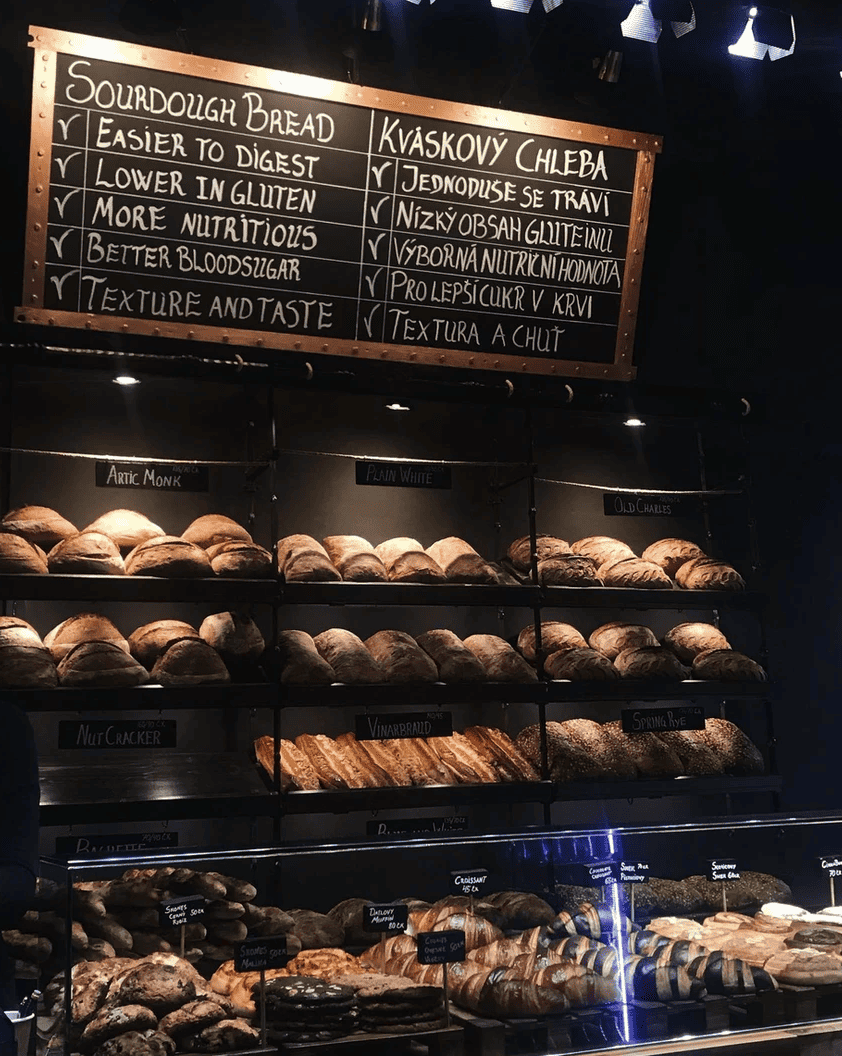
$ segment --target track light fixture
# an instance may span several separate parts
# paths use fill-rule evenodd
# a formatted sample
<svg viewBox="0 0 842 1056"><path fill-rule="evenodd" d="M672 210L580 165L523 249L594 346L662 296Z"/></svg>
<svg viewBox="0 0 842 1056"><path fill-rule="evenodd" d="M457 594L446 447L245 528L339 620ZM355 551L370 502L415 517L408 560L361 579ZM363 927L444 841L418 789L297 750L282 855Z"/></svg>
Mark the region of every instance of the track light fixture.
<svg viewBox="0 0 842 1056"><path fill-rule="evenodd" d="M497 9L513 11L520 13L528 14L531 9L533 4L533 0L491 0L491 6ZM563 0L542 0L542 5L546 14L562 5ZM411 0L411 2L418 2L418 0Z"/></svg>
<svg viewBox="0 0 842 1056"><path fill-rule="evenodd" d="M696 29L695 11L690 0L636 0L626 18L621 23L622 35L628 38L656 43L660 36L663 22L669 21L676 38Z"/></svg>
<svg viewBox="0 0 842 1056"><path fill-rule="evenodd" d="M367 0L360 25L363 30L370 32L379 32L382 28L382 17L383 5L382 0Z"/></svg>
<svg viewBox="0 0 842 1056"><path fill-rule="evenodd" d="M793 15L781 8L767 5L757 5L746 9L747 21L744 29L739 39L728 47L729 53L738 56L762 60L767 55L773 61L793 54L795 47L795 27Z"/></svg>

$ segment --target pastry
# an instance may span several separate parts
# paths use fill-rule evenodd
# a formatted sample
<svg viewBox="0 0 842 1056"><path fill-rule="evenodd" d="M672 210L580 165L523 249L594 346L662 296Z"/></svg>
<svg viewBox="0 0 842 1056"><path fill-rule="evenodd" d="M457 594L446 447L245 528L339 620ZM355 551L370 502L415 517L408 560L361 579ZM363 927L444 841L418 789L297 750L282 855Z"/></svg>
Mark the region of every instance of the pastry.
<svg viewBox="0 0 842 1056"><path fill-rule="evenodd" d="M281 791L286 792L294 789L314 791L321 789L319 778L308 757L291 741L281 738L279 751L280 767L280 783ZM272 737L265 735L255 740L254 745L255 756L270 778L274 780L275 768L275 758L274 741Z"/></svg>
<svg viewBox="0 0 842 1056"><path fill-rule="evenodd" d="M484 757L499 773L503 781L526 782L538 781L539 777L538 771L507 734L498 728L475 725L464 729L464 735Z"/></svg>

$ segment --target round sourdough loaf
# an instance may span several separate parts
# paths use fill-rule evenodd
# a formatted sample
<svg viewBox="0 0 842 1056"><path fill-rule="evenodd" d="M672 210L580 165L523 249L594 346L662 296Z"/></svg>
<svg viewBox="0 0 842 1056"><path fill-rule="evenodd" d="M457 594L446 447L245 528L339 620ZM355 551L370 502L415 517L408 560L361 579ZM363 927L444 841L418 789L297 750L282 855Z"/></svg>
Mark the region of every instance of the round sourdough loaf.
<svg viewBox="0 0 842 1056"><path fill-rule="evenodd" d="M637 556L629 545L613 537L599 536L593 536L577 540L571 544L571 551L575 554L581 555L591 558L595 563L597 568L611 561L633 558Z"/></svg>
<svg viewBox="0 0 842 1056"><path fill-rule="evenodd" d="M610 660L614 660L620 652L629 649L659 646L658 640L654 632L646 626L620 622L610 622L595 629L588 638L588 645L593 649L601 653Z"/></svg>
<svg viewBox="0 0 842 1056"><path fill-rule="evenodd" d="M0 534L0 574L47 574L48 568L46 556L37 544L31 543L21 536L10 534Z"/></svg>
<svg viewBox="0 0 842 1056"><path fill-rule="evenodd" d="M270 575L272 570L272 558L269 551L256 543L239 540L230 540L209 546L206 552L214 572L217 576L232 578L262 578Z"/></svg>
<svg viewBox="0 0 842 1056"><path fill-rule="evenodd" d="M106 535L122 549L130 549L147 540L165 535L164 530L139 512L123 509L117 509L105 513L83 529L83 533L94 532Z"/></svg>
<svg viewBox="0 0 842 1056"><path fill-rule="evenodd" d="M0 686L7 688L51 688L58 685L58 676L55 663L47 649L41 644L0 643Z"/></svg>
<svg viewBox="0 0 842 1056"><path fill-rule="evenodd" d="M616 587L642 589L672 589L673 582L660 566L640 558L632 557L630 558L610 559L599 567L599 575L605 587Z"/></svg>
<svg viewBox="0 0 842 1056"><path fill-rule="evenodd" d="M44 643L50 651L55 661L59 662L65 655L79 643L96 641L109 643L116 646L128 654L130 650L128 642L112 622L100 613L81 613L67 619L47 633L44 638Z"/></svg>
<svg viewBox="0 0 842 1056"><path fill-rule="evenodd" d="M642 552L641 557L660 566L673 579L679 567L687 561L696 558L706 556L703 550L691 541L674 538L665 538L652 543Z"/></svg>
<svg viewBox="0 0 842 1056"><path fill-rule="evenodd" d="M173 641L158 657L151 670L152 681L167 686L183 686L217 684L226 684L230 682L230 675L221 657L209 644L200 638L187 637Z"/></svg>
<svg viewBox="0 0 842 1056"><path fill-rule="evenodd" d="M705 651L731 649L730 645L723 633L714 625L701 622L686 622L673 627L663 638L663 645L671 650L685 664L691 664L696 656Z"/></svg>
<svg viewBox="0 0 842 1056"><path fill-rule="evenodd" d="M101 533L87 531L57 543L50 551L47 558L49 572L60 574L88 574L125 575L125 567L119 548L109 537Z"/></svg>
<svg viewBox="0 0 842 1056"><path fill-rule="evenodd" d="M753 681L766 681L766 673L758 663L741 653L727 649L711 649L700 653L693 659L691 672L693 677L706 680L746 682Z"/></svg>
<svg viewBox="0 0 842 1056"><path fill-rule="evenodd" d="M631 648L620 652L615 658L614 662L622 677L630 679L679 681L686 679L688 672L673 653L662 647L657 645L651 647Z"/></svg>
<svg viewBox="0 0 842 1056"><path fill-rule="evenodd" d="M212 546L225 542L235 540L249 543L253 541L249 532L242 526L231 518L220 514L213 513L197 517L183 532L180 538L197 545L206 550Z"/></svg>
<svg viewBox="0 0 842 1056"><path fill-rule="evenodd" d="M26 645L43 647L43 643L40 637L33 627L26 621L19 617L13 616L0 616L0 647L11 645Z"/></svg>
<svg viewBox="0 0 842 1056"><path fill-rule="evenodd" d="M0 522L0 531L20 536L31 543L50 548L62 540L78 534L78 529L54 510L45 506L28 505L9 511Z"/></svg>
<svg viewBox="0 0 842 1056"><path fill-rule="evenodd" d="M554 652L546 659L543 672L552 679L557 680L581 681L598 680L605 681L618 679L621 675L611 660L594 649L587 647Z"/></svg>
<svg viewBox="0 0 842 1056"><path fill-rule="evenodd" d="M188 623L178 620L158 620L137 628L128 638L129 651L149 671L159 656L173 641L189 637L200 638L198 630Z"/></svg>
<svg viewBox="0 0 842 1056"><path fill-rule="evenodd" d="M593 587L603 585L598 573L596 563L589 557L572 553L548 558L541 560L538 565L538 582L543 586Z"/></svg>
<svg viewBox="0 0 842 1056"><path fill-rule="evenodd" d="M58 676L62 686L82 688L92 687L124 687L141 685L149 681L149 673L128 652L112 642L100 641L82 641L67 652L58 664Z"/></svg>
<svg viewBox="0 0 842 1056"><path fill-rule="evenodd" d="M537 534L536 539L536 547L537 559L539 563L546 560L571 554L570 544L564 540L548 534ZM525 573L531 570L531 559L530 536L526 535L514 540L507 549L507 556L517 570Z"/></svg>
<svg viewBox="0 0 842 1056"><path fill-rule="evenodd" d="M213 572L210 561L202 548L186 540L177 537L164 535L142 542L129 552L125 560L126 570L129 575L144 575L169 578L188 578L212 576Z"/></svg>
<svg viewBox="0 0 842 1056"><path fill-rule="evenodd" d="M221 657L225 663L247 660L257 660L263 655L265 644L263 636L254 620L246 614L228 611L211 615L205 618L199 628L199 634Z"/></svg>
<svg viewBox="0 0 842 1056"><path fill-rule="evenodd" d="M745 590L746 584L742 577L733 567L726 563L710 557L698 557L690 560L681 565L675 576L677 584L684 589L738 591Z"/></svg>
<svg viewBox="0 0 842 1056"><path fill-rule="evenodd" d="M543 621L540 625L541 648L545 657L557 651L586 648L588 644L581 632L571 625L566 623L555 621ZM518 636L517 643L517 648L526 660L533 664L537 662L536 647L536 629L533 622L522 629Z"/></svg>

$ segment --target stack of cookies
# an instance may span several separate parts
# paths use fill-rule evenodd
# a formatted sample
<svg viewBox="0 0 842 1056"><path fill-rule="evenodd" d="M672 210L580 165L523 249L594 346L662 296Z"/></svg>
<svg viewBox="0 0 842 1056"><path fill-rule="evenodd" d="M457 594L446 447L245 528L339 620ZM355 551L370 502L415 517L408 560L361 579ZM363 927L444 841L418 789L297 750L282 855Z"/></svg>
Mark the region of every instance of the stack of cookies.
<svg viewBox="0 0 842 1056"><path fill-rule="evenodd" d="M266 1002L267 1036L270 1043L329 1041L350 1033L356 1028L356 1016L354 1010L354 990L350 987L329 983L315 977L293 976L271 980L265 986Z"/></svg>
<svg viewBox="0 0 842 1056"><path fill-rule="evenodd" d="M437 986L419 984L401 977L374 973L363 976L349 974L338 977L338 982L356 991L357 1022L359 1031L375 1033L411 1033L442 1028L446 1025L443 990Z"/></svg>

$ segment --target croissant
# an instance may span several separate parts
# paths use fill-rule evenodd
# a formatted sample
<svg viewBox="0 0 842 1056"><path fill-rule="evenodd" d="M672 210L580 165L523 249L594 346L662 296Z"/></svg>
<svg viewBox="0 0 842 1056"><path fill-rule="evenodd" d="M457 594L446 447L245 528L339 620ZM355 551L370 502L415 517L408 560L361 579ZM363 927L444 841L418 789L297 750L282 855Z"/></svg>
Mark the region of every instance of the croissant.
<svg viewBox="0 0 842 1056"><path fill-rule="evenodd" d="M654 958L640 957L632 957L625 967L625 980L628 993L633 994L636 999L646 1001L669 1001L677 999L698 999L705 993L705 986L702 980L680 965L659 965Z"/></svg>
<svg viewBox="0 0 842 1056"><path fill-rule="evenodd" d="M480 1012L480 996L489 977L495 969L482 967L468 962L462 962L449 966L448 977L449 988L451 999L456 1003L470 1011Z"/></svg>
<svg viewBox="0 0 842 1056"><path fill-rule="evenodd" d="M671 944L672 940L668 937L656 931L644 930L629 933L627 947L629 953L646 956L654 955L663 947Z"/></svg>
<svg viewBox="0 0 842 1056"><path fill-rule="evenodd" d="M517 940L503 938L471 949L467 954L467 959L482 965L492 967L504 965L512 965L515 959L523 954L523 948Z"/></svg>
<svg viewBox="0 0 842 1056"><path fill-rule="evenodd" d="M578 958L578 962L592 972L605 977L616 975L620 968L620 960L617 951L608 945L586 951Z"/></svg>
<svg viewBox="0 0 842 1056"><path fill-rule="evenodd" d="M761 968L754 967L736 958L730 958L720 951L715 951L705 956L699 956L687 965L687 971L693 978L703 981L708 993L724 995L749 994L778 988L777 981L767 972Z"/></svg>
<svg viewBox="0 0 842 1056"><path fill-rule="evenodd" d="M559 989L571 1000L571 1004L578 1003L571 998L571 993L567 986L577 985L584 979L593 975L583 965L567 960L558 963L545 966L536 971L528 973L528 978L538 986Z"/></svg>
<svg viewBox="0 0 842 1056"><path fill-rule="evenodd" d="M447 930L463 930L465 934L466 951L471 951L478 947L492 943L504 937L502 931L490 922L482 917L464 913L453 913L439 920L430 928L420 930L442 931Z"/></svg>
<svg viewBox="0 0 842 1056"><path fill-rule="evenodd" d="M528 978L546 968L556 965L580 968L581 966L574 960L561 955L555 950L550 949L522 952L511 962L511 966L521 977Z"/></svg>
<svg viewBox="0 0 842 1056"><path fill-rule="evenodd" d="M569 979L564 985L562 991L571 1007L586 1007L604 1004L620 1000L620 988L616 978L607 978L592 972L587 972L583 975Z"/></svg>
<svg viewBox="0 0 842 1056"><path fill-rule="evenodd" d="M597 950L605 948L605 944L599 942L586 936L577 936L563 939L554 946L557 952L566 957L579 961L589 950Z"/></svg>
<svg viewBox="0 0 842 1056"><path fill-rule="evenodd" d="M486 1015L503 1016L531 1016L566 1011L570 1006L570 1001L561 991L537 985L531 981L493 977L493 973L501 970L495 969L482 988L478 1011Z"/></svg>

